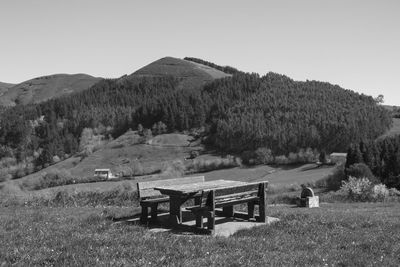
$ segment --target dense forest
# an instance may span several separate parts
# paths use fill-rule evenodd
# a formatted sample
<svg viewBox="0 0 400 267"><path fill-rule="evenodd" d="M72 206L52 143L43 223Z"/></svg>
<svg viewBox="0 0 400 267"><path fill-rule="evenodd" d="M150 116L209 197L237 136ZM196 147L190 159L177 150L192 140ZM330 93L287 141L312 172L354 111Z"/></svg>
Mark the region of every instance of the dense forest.
<svg viewBox="0 0 400 267"><path fill-rule="evenodd" d="M249 74L232 70L233 76L216 80L207 84L200 90L189 89L184 91L179 86L180 80L173 77L138 77L102 80L86 91L50 100L39 104L21 105L5 110L1 116L0 125L0 157L13 157L20 161L34 158L35 165L39 167L51 162L56 155L61 158L78 152L80 140L84 128L91 128L110 138L118 137L129 129L137 129L139 125L149 129L156 123L162 122L169 132L189 130L196 128L205 129L203 133L207 137L208 143L222 151L238 153L263 147L269 148L276 156L297 151L301 148L310 148L327 151L345 151L350 144L365 139L374 139L385 131L391 124L390 114L375 102L373 98L350 91L328 83L312 81L298 82L279 74L269 73L261 77L257 74Z"/></svg>
<svg viewBox="0 0 400 267"><path fill-rule="evenodd" d="M400 135L393 137L388 137L374 141L360 141L359 143L353 144L348 149L346 165L346 169L352 165L358 163L362 163L366 164L375 176L379 178L381 182L385 184L389 187L395 187L400 190Z"/></svg>

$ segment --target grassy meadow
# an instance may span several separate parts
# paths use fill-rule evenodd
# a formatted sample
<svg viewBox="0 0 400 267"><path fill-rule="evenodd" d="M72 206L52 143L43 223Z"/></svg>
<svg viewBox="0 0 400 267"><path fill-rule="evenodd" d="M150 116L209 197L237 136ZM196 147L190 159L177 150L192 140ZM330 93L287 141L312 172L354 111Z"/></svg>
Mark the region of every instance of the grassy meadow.
<svg viewBox="0 0 400 267"><path fill-rule="evenodd" d="M276 224L241 231L228 238L149 232L146 227L127 223L113 222L105 216L103 208L75 207L67 208L35 207L6 207L0 208L0 265L67 265L71 266L94 265L172 266L264 266L268 265L305 266L399 266L400 262L400 203L363 203L361 204L323 204L319 209L304 209L287 206L269 206L268 215L282 219Z"/></svg>

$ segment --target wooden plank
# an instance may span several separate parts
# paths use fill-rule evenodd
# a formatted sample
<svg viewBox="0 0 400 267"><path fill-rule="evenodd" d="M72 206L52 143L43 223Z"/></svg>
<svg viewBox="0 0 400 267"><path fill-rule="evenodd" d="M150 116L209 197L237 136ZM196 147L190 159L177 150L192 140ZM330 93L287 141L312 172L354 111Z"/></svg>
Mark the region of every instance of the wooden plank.
<svg viewBox="0 0 400 267"><path fill-rule="evenodd" d="M247 203L258 199L258 197L256 196L251 196L253 197L248 197L244 198L231 200L217 203L215 203L215 206L219 208L224 207L231 206L244 203Z"/></svg>
<svg viewBox="0 0 400 267"><path fill-rule="evenodd" d="M246 183L241 185L227 186L223 188L215 189L215 193L216 197L227 195L244 192L251 191L258 191L260 182L253 182L251 183Z"/></svg>
<svg viewBox="0 0 400 267"><path fill-rule="evenodd" d="M163 186L169 186L178 184L182 185L183 184L190 184L195 183L204 182L205 179L204 176L195 176L193 177L189 177L170 179L152 181L142 182L138 182L137 184L139 196L139 198L144 198L161 196L163 194L159 191L154 189L154 187Z"/></svg>
<svg viewBox="0 0 400 267"><path fill-rule="evenodd" d="M171 195L175 194L177 195L194 193L202 191L208 191L219 188L229 187L233 187L248 184L245 182L236 181L222 180L217 180L213 181L201 182L198 183L178 185L168 186L159 186L154 189L161 191L160 192L163 194L167 195Z"/></svg>

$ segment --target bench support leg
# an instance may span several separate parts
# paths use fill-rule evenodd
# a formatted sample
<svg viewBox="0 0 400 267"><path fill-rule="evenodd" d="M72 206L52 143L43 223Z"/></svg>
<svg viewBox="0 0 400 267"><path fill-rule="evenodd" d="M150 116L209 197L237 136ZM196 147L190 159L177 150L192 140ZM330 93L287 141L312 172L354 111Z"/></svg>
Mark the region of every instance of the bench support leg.
<svg viewBox="0 0 400 267"><path fill-rule="evenodd" d="M173 225L177 225L181 223L182 221L181 201L181 198L178 196L170 196L170 220Z"/></svg>
<svg viewBox="0 0 400 267"><path fill-rule="evenodd" d="M201 215L196 215L196 227L199 228L203 228L203 216Z"/></svg>
<svg viewBox="0 0 400 267"><path fill-rule="evenodd" d="M253 202L248 202L248 218L249 220L254 218L254 211L255 203Z"/></svg>
<svg viewBox="0 0 400 267"><path fill-rule="evenodd" d="M143 205L142 208L141 217L140 219L141 223L147 223L148 215L148 207Z"/></svg>
<svg viewBox="0 0 400 267"><path fill-rule="evenodd" d="M210 212L208 216L208 219L207 224L208 222L207 229L209 230L213 230L211 231L215 230L215 214L214 212Z"/></svg>
<svg viewBox="0 0 400 267"><path fill-rule="evenodd" d="M233 206L226 206L228 207L223 207L223 216L226 217L233 217L234 213Z"/></svg>
<svg viewBox="0 0 400 267"><path fill-rule="evenodd" d="M157 221L157 217L158 203L156 203L152 205L151 208L151 218L152 222L156 222Z"/></svg>
<svg viewBox="0 0 400 267"><path fill-rule="evenodd" d="M260 222L266 222L266 209L267 205L266 200L266 185L267 184L264 183L260 184L259 193L260 197L259 210Z"/></svg>

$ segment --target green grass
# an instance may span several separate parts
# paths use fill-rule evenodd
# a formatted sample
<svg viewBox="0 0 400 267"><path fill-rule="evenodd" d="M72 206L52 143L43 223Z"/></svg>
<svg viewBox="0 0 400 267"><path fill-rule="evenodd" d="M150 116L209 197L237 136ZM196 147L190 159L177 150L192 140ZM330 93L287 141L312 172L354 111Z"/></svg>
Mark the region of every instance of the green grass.
<svg viewBox="0 0 400 267"><path fill-rule="evenodd" d="M113 223L102 215L103 209L99 208L0 208L0 264L12 265L107 265L164 266L264 266L268 265L301 266L322 266L326 265L343 266L399 266L400 241L400 203L363 203L361 204L334 204L324 205L318 209L305 209L277 206L269 208L269 215L282 219L276 224L242 231L229 238L202 236L182 236L166 233L151 233L144 227L132 224L120 223Z"/></svg>
<svg viewBox="0 0 400 267"><path fill-rule="evenodd" d="M164 57L149 64L138 70L126 78L129 79L139 76L151 76L155 77L172 76L182 79L180 83L180 88L184 89L195 88L199 88L206 83L218 78L227 77L231 75L204 65L181 59L170 57Z"/></svg>
<svg viewBox="0 0 400 267"><path fill-rule="evenodd" d="M315 164L306 164L304 165L284 166L278 167L274 167L266 165L261 165L247 168L245 167L241 168L241 167L236 168L219 170L203 173L207 180L211 180L226 179L251 182L249 181L267 180L270 184L279 185L286 185L295 184L300 185L301 183L314 182L325 177L332 172L335 167L333 166L326 166L317 168Z"/></svg>
<svg viewBox="0 0 400 267"><path fill-rule="evenodd" d="M101 79L84 74L75 74L71 75L67 74L54 74L56 75L45 76L36 78L23 82L12 87L0 97L0 103L10 105L15 104L16 100L24 104L41 102L51 98L57 97L74 92L79 92L87 89L100 80Z"/></svg>
<svg viewBox="0 0 400 267"><path fill-rule="evenodd" d="M383 138L389 136L394 136L400 134L400 119L398 118L393 118L393 124L391 128L383 135L379 138Z"/></svg>

